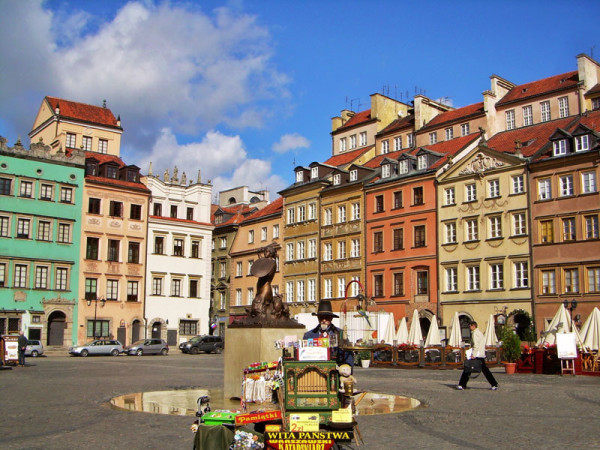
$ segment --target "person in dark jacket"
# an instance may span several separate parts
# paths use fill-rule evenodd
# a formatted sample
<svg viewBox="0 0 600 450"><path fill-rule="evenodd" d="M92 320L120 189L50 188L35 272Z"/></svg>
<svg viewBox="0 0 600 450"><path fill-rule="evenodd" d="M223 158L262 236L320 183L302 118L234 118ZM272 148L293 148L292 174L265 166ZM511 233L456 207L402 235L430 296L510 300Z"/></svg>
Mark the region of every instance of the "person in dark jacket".
<svg viewBox="0 0 600 450"><path fill-rule="evenodd" d="M24 335L23 331L19 331L18 344L18 355L19 363L23 368L25 365L25 353L28 341L28 340Z"/></svg>
<svg viewBox="0 0 600 450"><path fill-rule="evenodd" d="M340 347L342 344L342 330L333 325L332 320L334 318L339 318L339 316L333 313L332 309L331 302L327 300L323 300L319 302L317 313L312 313L313 316L317 316L319 323L316 327L308 331L304 335L304 339L326 338L333 339L336 343L334 351L337 351L336 360L338 364L349 364L352 368L354 365L354 360L352 352L343 351Z"/></svg>

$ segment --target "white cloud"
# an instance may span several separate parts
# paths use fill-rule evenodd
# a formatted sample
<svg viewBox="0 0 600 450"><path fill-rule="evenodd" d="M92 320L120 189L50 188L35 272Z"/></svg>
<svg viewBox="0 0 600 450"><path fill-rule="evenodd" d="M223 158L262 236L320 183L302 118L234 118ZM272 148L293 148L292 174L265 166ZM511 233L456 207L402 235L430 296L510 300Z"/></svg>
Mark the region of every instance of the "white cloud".
<svg viewBox="0 0 600 450"><path fill-rule="evenodd" d="M299 148L309 148L310 144L309 140L303 136L297 133L288 134L282 135L279 141L273 144L272 149L278 153L282 153Z"/></svg>

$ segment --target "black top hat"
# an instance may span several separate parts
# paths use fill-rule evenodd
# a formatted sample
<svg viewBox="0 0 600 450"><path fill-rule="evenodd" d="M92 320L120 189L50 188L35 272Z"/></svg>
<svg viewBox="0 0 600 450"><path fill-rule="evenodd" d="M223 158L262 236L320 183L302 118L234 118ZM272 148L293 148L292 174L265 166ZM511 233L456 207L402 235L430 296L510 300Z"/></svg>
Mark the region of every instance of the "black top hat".
<svg viewBox="0 0 600 450"><path fill-rule="evenodd" d="M321 300L319 303L317 313L313 312L312 314L313 316L317 316L321 315L324 316L328 316L336 318L339 318L339 316L333 313L331 303L329 300Z"/></svg>

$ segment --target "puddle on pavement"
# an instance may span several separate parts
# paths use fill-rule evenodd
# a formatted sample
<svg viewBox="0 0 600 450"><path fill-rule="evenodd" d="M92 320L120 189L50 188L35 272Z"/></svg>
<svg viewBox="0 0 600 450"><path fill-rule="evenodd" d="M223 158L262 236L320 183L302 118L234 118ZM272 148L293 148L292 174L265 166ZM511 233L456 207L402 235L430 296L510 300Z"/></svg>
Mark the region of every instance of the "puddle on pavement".
<svg viewBox="0 0 600 450"><path fill-rule="evenodd" d="M190 389L176 390L132 393L112 398L109 403L112 408L122 410L171 415L195 416L197 409L197 401L199 397L209 395L211 410L235 410L240 409L240 402L223 398L223 390ZM417 408L422 405L419 400L413 398L380 393L368 392L355 395L355 401L358 415L374 415L400 413Z"/></svg>

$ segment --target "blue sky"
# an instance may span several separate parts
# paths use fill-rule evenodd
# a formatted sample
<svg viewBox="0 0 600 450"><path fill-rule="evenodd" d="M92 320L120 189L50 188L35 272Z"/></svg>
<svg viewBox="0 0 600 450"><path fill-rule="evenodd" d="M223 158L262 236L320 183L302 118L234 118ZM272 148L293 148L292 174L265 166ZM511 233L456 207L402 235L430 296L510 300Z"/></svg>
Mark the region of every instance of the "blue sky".
<svg viewBox="0 0 600 450"><path fill-rule="evenodd" d="M146 174L151 160L156 174L176 165L189 176L201 169L204 181L211 179L216 191L247 184L252 189L269 189L274 200L277 191L293 182L293 167L327 159L331 154L330 119L343 109L368 110L370 95L379 92L406 102L418 91L434 99L446 98L455 108L482 101L481 93L490 88L489 75L496 74L518 84L577 69L575 55L585 52L600 61L600 44L594 18L600 13L600 2L588 0L572 1L379 1L273 0L251 1L152 1L0 0L0 132L12 146L19 136L27 144L27 136L44 95L100 105L105 98L110 109L123 120L122 158L128 163L139 165Z"/></svg>

